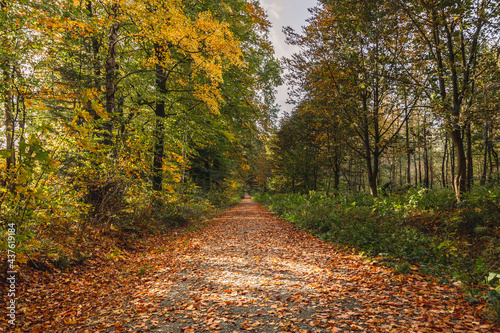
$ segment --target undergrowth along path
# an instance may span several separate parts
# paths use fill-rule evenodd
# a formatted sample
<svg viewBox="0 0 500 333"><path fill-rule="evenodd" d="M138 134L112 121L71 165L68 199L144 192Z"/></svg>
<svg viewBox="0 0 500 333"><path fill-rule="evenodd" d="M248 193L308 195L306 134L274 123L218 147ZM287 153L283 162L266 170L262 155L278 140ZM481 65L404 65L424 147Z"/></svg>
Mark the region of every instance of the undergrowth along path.
<svg viewBox="0 0 500 333"><path fill-rule="evenodd" d="M156 244L126 258L105 263L94 263L91 282L83 272L61 274L48 280L45 286L38 284L32 289L31 302L40 303L40 293L52 294L51 302L60 302L57 307L48 304L31 309L31 332L42 331L47 328L52 332L64 331L75 332L115 331L152 332L347 332L356 331L381 332L500 332L479 317L484 304L470 306L456 287L443 285L421 275L401 275L363 256L322 241L275 216L247 196L241 202L212 221L208 227L186 235L158 239Z"/></svg>

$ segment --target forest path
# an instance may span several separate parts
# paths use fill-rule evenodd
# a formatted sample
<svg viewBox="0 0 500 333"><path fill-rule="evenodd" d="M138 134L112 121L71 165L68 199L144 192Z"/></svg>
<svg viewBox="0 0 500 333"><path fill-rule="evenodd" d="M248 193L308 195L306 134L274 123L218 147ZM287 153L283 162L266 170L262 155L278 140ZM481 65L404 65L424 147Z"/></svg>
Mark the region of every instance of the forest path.
<svg viewBox="0 0 500 333"><path fill-rule="evenodd" d="M360 256L340 251L333 246L314 237L275 217L263 207L246 196L242 202L222 215L208 228L190 240L190 245L183 254L179 256L175 266L178 270L176 278L166 289L163 280L156 281L156 286L164 298L162 306L164 317L157 316L155 332L202 332L206 331L235 332L249 331L260 332L335 332L346 331L417 332L451 331L455 332L490 331L490 326L482 325L473 315L473 311L455 289L429 282L418 276L399 275Z"/></svg>
<svg viewBox="0 0 500 333"><path fill-rule="evenodd" d="M484 304L474 307L469 306L456 287L443 285L419 275L401 275L364 257L322 241L290 224L275 217L262 206L246 196L241 202L215 219L204 229L169 237L161 236L148 247L104 261L88 264L83 270L51 275L43 274L35 276L38 282L32 286L26 299L24 326L19 327L19 331L40 332L220 332L227 333L251 331L256 332L347 332L355 331L388 332L496 332L500 331L481 321L478 314Z"/></svg>

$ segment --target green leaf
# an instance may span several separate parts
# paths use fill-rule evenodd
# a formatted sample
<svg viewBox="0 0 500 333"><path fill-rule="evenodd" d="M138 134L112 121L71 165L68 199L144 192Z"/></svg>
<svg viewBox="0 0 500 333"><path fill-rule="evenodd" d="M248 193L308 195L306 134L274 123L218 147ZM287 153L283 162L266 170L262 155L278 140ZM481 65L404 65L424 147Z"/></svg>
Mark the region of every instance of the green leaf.
<svg viewBox="0 0 500 333"><path fill-rule="evenodd" d="M489 283L495 280L496 279L500 279L500 273L490 272L486 278L486 281Z"/></svg>
<svg viewBox="0 0 500 333"><path fill-rule="evenodd" d="M21 142L20 140L19 147L20 155L25 155L26 151L27 144L26 143L23 139Z"/></svg>
<svg viewBox="0 0 500 333"><path fill-rule="evenodd" d="M1 151L0 149L0 158L6 158L10 157L13 151L13 150L2 149Z"/></svg>

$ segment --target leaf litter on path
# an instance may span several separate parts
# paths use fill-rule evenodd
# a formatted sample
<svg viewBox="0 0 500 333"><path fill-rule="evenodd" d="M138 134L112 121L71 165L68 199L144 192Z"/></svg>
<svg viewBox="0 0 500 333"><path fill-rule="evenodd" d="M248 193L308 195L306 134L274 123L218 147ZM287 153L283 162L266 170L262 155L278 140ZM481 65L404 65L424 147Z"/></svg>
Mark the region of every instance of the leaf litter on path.
<svg viewBox="0 0 500 333"><path fill-rule="evenodd" d="M500 332L497 328L481 319L480 315L483 304L469 305L457 287L440 284L421 275L400 275L359 255L325 242L275 217L259 204L246 197L242 202L219 216L205 229L190 234L167 238L159 237L152 241L144 252L132 254L119 260L97 261L86 267L57 275L37 272L30 279L32 286L22 294L19 325L15 331L44 332L264 332L439 332Z"/></svg>

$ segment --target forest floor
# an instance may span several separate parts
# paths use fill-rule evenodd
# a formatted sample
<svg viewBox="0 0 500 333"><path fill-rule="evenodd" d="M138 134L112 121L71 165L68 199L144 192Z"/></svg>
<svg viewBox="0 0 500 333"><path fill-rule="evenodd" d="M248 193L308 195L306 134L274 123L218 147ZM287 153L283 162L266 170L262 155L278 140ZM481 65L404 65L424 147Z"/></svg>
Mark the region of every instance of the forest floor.
<svg viewBox="0 0 500 333"><path fill-rule="evenodd" d="M357 331L380 332L500 332L500 330L482 319L481 314L485 304L468 305L458 287L440 284L432 278L417 274L399 274L369 258L321 240L275 217L259 204L254 202L247 196L243 201L211 221L205 228L187 232L156 236L133 247L104 257L90 259L83 264L64 271L50 272L33 269L22 276L16 332L220 332L346 332ZM0 331L7 322L0 322Z"/></svg>

